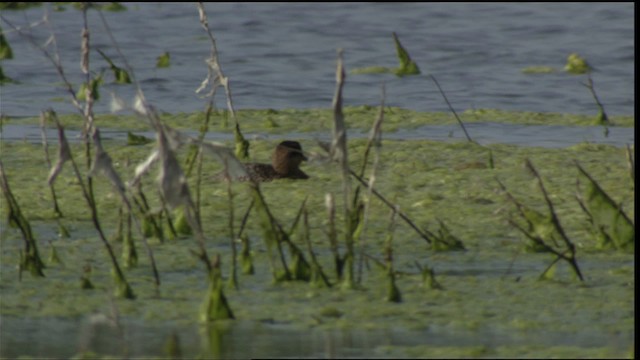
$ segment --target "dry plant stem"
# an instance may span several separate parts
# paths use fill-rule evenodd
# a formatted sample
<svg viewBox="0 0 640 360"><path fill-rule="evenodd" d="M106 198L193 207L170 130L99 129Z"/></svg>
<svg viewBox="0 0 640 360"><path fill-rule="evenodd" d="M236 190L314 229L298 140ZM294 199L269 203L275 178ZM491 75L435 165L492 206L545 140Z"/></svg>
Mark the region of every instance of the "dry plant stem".
<svg viewBox="0 0 640 360"><path fill-rule="evenodd" d="M196 158L197 166L196 173L195 196L195 203L194 210L196 218L199 223L202 223L201 213L200 209L201 203L201 193L202 171L203 155L202 146L199 146L197 152Z"/></svg>
<svg viewBox="0 0 640 360"><path fill-rule="evenodd" d="M357 283L361 283L365 249L366 232L371 204L372 195L372 191L374 187L376 176L375 178L375 174L378 164L379 158L378 151L376 151L374 163L371 175L369 180L368 189L367 199L365 203L362 233L360 237L360 255L358 265L358 270Z"/></svg>
<svg viewBox="0 0 640 360"><path fill-rule="evenodd" d="M357 283L361 283L364 258L366 234L373 190L376 177L375 175L379 161L379 152L380 148L379 143L381 136L381 125L384 118L385 92L385 87L383 82L382 87L382 92L380 110L372 128L365 152L363 163L363 165L360 176L363 177L369 152L375 141L378 141L378 146L376 148L373 167L369 181L367 199L365 203L362 232L360 238L360 254L358 264L357 279ZM356 191L356 197L360 186ZM354 198L354 206L356 205Z"/></svg>
<svg viewBox="0 0 640 360"><path fill-rule="evenodd" d="M367 164L370 151L375 142L379 142L381 139L381 126L384 119L384 115L385 97L386 99L385 90L385 85L386 84L382 83L381 88L381 103L378 115L372 127L370 135L366 146L361 169L359 176L363 178Z"/></svg>
<svg viewBox="0 0 640 360"><path fill-rule="evenodd" d="M124 194L122 194L122 201L126 206L128 210L129 214L129 219L133 219L139 234L141 237L151 263L152 269L153 274L156 287L160 287L160 281L159 274L154 257L153 252L147 241L146 237L138 220L137 217L133 216L133 212L132 207L130 203ZM151 219L153 226L157 228L155 220Z"/></svg>
<svg viewBox="0 0 640 360"><path fill-rule="evenodd" d="M72 103L77 110L85 119L85 126L93 125L92 102L91 86L89 86L89 81L87 81L87 94L86 92L87 103L84 109L79 103L72 85L66 77L58 53L56 39L52 31L49 39L44 46L39 45L34 38L32 34L27 34L0 15L3 20L19 34L25 38L35 47L41 51L52 64L62 80L65 87L71 98ZM89 36L86 18L86 9L83 9L83 15L84 25L82 33L82 58L81 63L83 72L89 77L88 72L88 42ZM85 140L87 155L87 169L89 169L91 160L90 152L90 148L88 140L88 135L85 131ZM91 179L87 179L88 183L88 195L93 200L92 184ZM51 43L54 48L54 53L49 52L46 47ZM50 25L50 21L47 13L43 21Z"/></svg>
<svg viewBox="0 0 640 360"><path fill-rule="evenodd" d="M66 91L68 92L75 108L79 111L81 115L85 115L82 107L77 100L75 90L74 92L73 87L66 77L57 50L56 39L51 30L51 35L46 44L42 46L37 43L32 34L24 32L23 30L14 25L0 14L0 18L22 37L23 37L36 48L39 49L52 64L61 78ZM54 48L54 54L50 53L46 47L50 44L52 44ZM46 14L42 22L50 25L48 14Z"/></svg>
<svg viewBox="0 0 640 360"><path fill-rule="evenodd" d="M196 179L196 201L195 205L196 217L201 224L201 213L200 209L201 201L201 190L202 174L203 152L203 146L202 146L204 138L208 130L208 126L210 119L213 107L213 101L210 101L206 110L205 115L204 123L201 128L198 138L197 143L199 144L196 159L197 164ZM187 177L190 176L192 168L194 162L192 161L186 174Z"/></svg>
<svg viewBox="0 0 640 360"><path fill-rule="evenodd" d="M440 86L436 79L433 75L429 75L434 82L438 88L445 101L460 125L466 137L469 142L473 142L466 129L463 122L461 120L453 108L441 87Z"/></svg>
<svg viewBox="0 0 640 360"><path fill-rule="evenodd" d="M151 107L147 102L139 82L137 80L134 72L127 59L122 52L116 41L110 28L101 10L97 9L99 15L106 33L111 41L113 47L120 56L132 82L136 87L136 92L137 98L141 103L145 111L145 114L149 122L149 125L158 132L161 126L159 119Z"/></svg>
<svg viewBox="0 0 640 360"><path fill-rule="evenodd" d="M410 226L426 241L431 245L432 241L433 234L429 234L429 231L424 231L419 228L410 220L406 214L399 210L398 215ZM388 200L376 190L372 187L370 191L387 206L395 211L396 206ZM369 185L363 178L359 176L353 171L349 170L350 174L354 177L363 185L369 189Z"/></svg>
<svg viewBox="0 0 640 360"><path fill-rule="evenodd" d="M557 259L561 258L566 261L571 262L571 258L567 257L564 252L561 253L552 247L546 244L542 238L538 236L535 236L521 226L516 222L511 219L508 219L509 224L520 231L528 238L543 248L547 252L549 252L557 256L557 258L553 263L557 262ZM496 177L496 180L502 189L506 194L509 200L514 203L520 215L527 223L531 228L533 225L526 217L523 206L507 189L505 185L498 179Z"/></svg>
<svg viewBox="0 0 640 360"><path fill-rule="evenodd" d="M285 279L293 279L287 265L286 261L282 247L282 242L285 241L284 236L284 232L281 227L273 216L269 208L266 203L257 183L250 183L253 190L265 211L269 219L269 224L273 233L276 237L275 241L277 246L278 253L280 257L281 262L285 272ZM275 267L272 266L274 270L275 272ZM268 257L271 259L271 256Z"/></svg>
<svg viewBox="0 0 640 360"><path fill-rule="evenodd" d="M293 234L294 231L303 215L303 212L306 208L306 203L308 199L308 195L307 197L306 195L298 211L294 220L288 233L289 235Z"/></svg>
<svg viewBox="0 0 640 360"><path fill-rule="evenodd" d="M96 167L100 166L106 168L102 170L112 173L107 176L116 189L128 211L128 227L129 237L130 239L131 223L131 219L135 223L136 227L144 245L150 260L154 277L156 288L160 286L160 281L159 274L152 251L148 243L138 219L132 215L133 211L131 204L126 195L124 185L111 165L111 160L102 147L99 130L96 128L93 135L93 142L96 148Z"/></svg>
<svg viewBox="0 0 640 360"><path fill-rule="evenodd" d="M527 168L532 172L538 181L538 184L547 205L552 218L552 222L558 231L566 245L568 249L570 249L573 255L575 252L575 247L574 245L567 236L562 227L556 214L552 203L545 188L542 180L539 174L532 164L528 158L526 164Z"/></svg>
<svg viewBox="0 0 640 360"><path fill-rule="evenodd" d="M345 211L346 218L349 219L351 210L349 199L350 191L350 184L348 175L349 171L348 162L346 128L344 122L344 117L342 109L342 94L346 75L343 66L342 49L339 49L336 73L336 88L333 100L334 124L333 138L334 144L332 148L334 155L337 159L339 163L342 176ZM351 232L349 227L347 227L347 233Z"/></svg>
<svg viewBox="0 0 640 360"><path fill-rule="evenodd" d="M205 243L205 238L200 224L195 217L194 214L193 204L184 204L185 208L184 213L185 213L185 217L189 225L195 232L196 238L198 242L200 250L198 257L202 260L205 265L207 269L207 273L211 278L213 275L213 266L209 257L206 250Z"/></svg>
<svg viewBox="0 0 640 360"><path fill-rule="evenodd" d="M560 258L568 262L581 281L584 281L583 277L577 263L575 256L575 246L567 236L559 221L552 203L545 188L542 180L539 174L528 158L525 163L526 167L536 178L540 189L542 193L550 213L552 224L563 240L567 249L561 252L546 244L542 238L532 235L513 220L508 220L511 225L519 230L527 237L542 247L547 252L554 254L557 258L554 263ZM522 206L506 189L506 187L498 180L502 190L506 192L509 199L515 203L521 215L526 219Z"/></svg>
<svg viewBox="0 0 640 360"><path fill-rule="evenodd" d="M23 236L25 243L25 251L24 255L21 248L20 251L19 276L19 281L21 281L21 275L23 268L23 260L25 264L30 257L34 262L36 274L44 277L42 270L45 266L38 253L37 244L33 236L30 225L22 215L19 206L12 193L9 186L8 180L6 177L3 165L0 159L0 188L9 206L9 222L13 221L19 228Z"/></svg>
<svg viewBox="0 0 640 360"><path fill-rule="evenodd" d="M327 234L329 239L330 249L334 257L334 261L336 268L336 276L340 281L342 278L342 261L340 255L338 251L337 238L337 233L335 223L335 203L334 199L333 194L327 192L325 199L325 204L328 212L329 230Z"/></svg>
<svg viewBox="0 0 640 360"><path fill-rule="evenodd" d="M399 207L397 206L391 213L390 223L388 228L388 232L387 239L384 246L386 247L384 249L386 266L391 276L393 273L393 247L392 243L395 230L396 226L396 215L399 211Z"/></svg>
<svg viewBox="0 0 640 360"><path fill-rule="evenodd" d="M603 104L600 101L595 91L594 85L591 77L591 73L588 73L587 83L582 83L582 85L588 88L598 107L600 112L603 114L604 121L607 126L609 124L609 120L604 108Z"/></svg>
<svg viewBox="0 0 640 360"><path fill-rule="evenodd" d="M321 277L324 284L328 287L332 286L328 279L324 273L313 251L312 246L310 239L310 235L308 217L308 212L305 206L303 210L304 232L304 238L307 245L308 252L309 252L312 263L315 268L315 271L319 272L320 277Z"/></svg>
<svg viewBox="0 0 640 360"><path fill-rule="evenodd" d="M158 195L159 196L161 203L162 211L165 215L167 219L167 223L171 232L173 239L177 239L178 238L178 234L173 224L173 220L172 220L170 211L167 206L164 197L163 197L161 192L159 190ZM141 191L141 189L140 188L140 193L144 196ZM149 208L148 204L146 207ZM145 201L146 204L146 198L144 201Z"/></svg>
<svg viewBox="0 0 640 360"><path fill-rule="evenodd" d="M91 84L91 75L89 69L89 58L90 46L89 39L90 35L88 26L87 15L88 4L83 4L82 8L83 26L81 37L81 70L85 77L85 104L83 114L85 121L85 125L83 133L83 138L85 145L85 152L87 169L91 169L91 151L90 138L93 134L94 124L94 117L93 110L94 96ZM87 180L88 192L94 202L95 202L93 190L93 185L92 178L88 177Z"/></svg>
<svg viewBox="0 0 640 360"><path fill-rule="evenodd" d="M342 96L345 78L346 78L343 62L343 49L338 49L338 55L336 73L336 87L333 102L334 123L333 132L332 156L338 161L342 177L345 221L345 242L347 250L343 264L347 266L347 278L343 278L346 287L351 287L353 283L353 262L354 258L353 239L353 234L355 227L354 220L352 214L352 205L350 200L351 192L351 188L349 175L347 144L347 137L342 106L343 101Z"/></svg>
<svg viewBox="0 0 640 360"><path fill-rule="evenodd" d="M212 46L210 59L208 61L210 72L212 68L216 72L214 82L212 86L213 90L210 94L212 97L215 93L215 89L218 84L223 86L225 90L227 103L227 107L237 127L239 126L235 113L232 101L231 91L228 82L228 78L223 75L218 59L218 54L215 39L212 32L209 27L208 23L208 19L202 2L198 2L198 7L200 22L202 26L207 33L211 41ZM205 79L208 83L209 78Z"/></svg>
<svg viewBox="0 0 640 360"><path fill-rule="evenodd" d="M255 199L252 199L252 200L243 217L240 228L238 233L238 237L242 237L241 236L248 220L249 215L255 203Z"/></svg>
<svg viewBox="0 0 640 360"><path fill-rule="evenodd" d="M580 172L590 180L593 185L597 188L597 191L605 196L611 204L617 204L600 186L584 169L576 160L575 164ZM630 224L634 224L631 220L627 215L621 208L622 204L621 203L617 206L620 215ZM580 199L579 202L587 214L590 214L586 208Z"/></svg>
<svg viewBox="0 0 640 360"><path fill-rule="evenodd" d="M230 282L234 289L238 290L237 267L237 253L235 237L234 230L234 212L233 199L234 195L232 191L231 180L230 176L228 172L228 166L225 158L224 169L224 175L226 180L227 186L227 190L229 210L229 231L230 243L232 251L232 265Z"/></svg>
<svg viewBox="0 0 640 360"><path fill-rule="evenodd" d="M156 221L155 217L149 215L149 211L150 209L145 196L140 187L142 185L138 184L138 194L140 197L140 201L134 196L132 196L133 201L136 206L138 210L151 224L154 229L154 232L160 236L159 240L162 244L165 241L164 236L159 224Z"/></svg>
<svg viewBox="0 0 640 360"><path fill-rule="evenodd" d="M94 199L90 194L82 179L82 177L72 154L70 154L69 162L70 161L75 174L82 191L84 197L90 209L92 222L98 233L100 238L104 245L112 262L114 268L119 279L124 282L127 287L130 287L119 265L116 257L111 246L107 240L101 227ZM63 132L62 126L56 117L53 117L60 132Z"/></svg>
<svg viewBox="0 0 640 360"><path fill-rule="evenodd" d="M46 125L45 126L47 116L43 110L40 114L41 135L43 148L46 162L49 170L52 167L49 155L48 147L48 143L45 131ZM49 185L51 191L54 207L54 212L58 218L62 218L63 216L58 204L55 189L53 184Z"/></svg>

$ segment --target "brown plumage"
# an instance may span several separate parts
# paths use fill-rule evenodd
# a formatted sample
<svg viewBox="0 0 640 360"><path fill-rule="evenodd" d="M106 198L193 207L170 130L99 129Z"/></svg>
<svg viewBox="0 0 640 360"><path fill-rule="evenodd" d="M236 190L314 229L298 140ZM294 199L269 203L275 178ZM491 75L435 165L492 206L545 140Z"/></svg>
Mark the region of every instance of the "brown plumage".
<svg viewBox="0 0 640 360"><path fill-rule="evenodd" d="M235 180L245 181L250 179L257 182L267 182L276 179L288 178L291 179L307 179L310 177L299 168L300 163L307 160L302 151L301 146L297 141L283 141L278 145L274 151L271 164L257 163L250 163L244 164L249 177L242 177Z"/></svg>

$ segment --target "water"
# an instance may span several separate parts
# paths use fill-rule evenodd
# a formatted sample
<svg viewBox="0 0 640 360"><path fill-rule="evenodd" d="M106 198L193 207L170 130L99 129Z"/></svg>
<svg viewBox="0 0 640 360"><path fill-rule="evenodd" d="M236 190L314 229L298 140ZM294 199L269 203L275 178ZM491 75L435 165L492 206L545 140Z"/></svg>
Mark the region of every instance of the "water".
<svg viewBox="0 0 640 360"><path fill-rule="evenodd" d="M252 358L391 358L406 357L401 349L422 346L445 346L454 343L458 346L493 347L506 344L518 346L528 345L533 341L539 344L557 345L557 338L562 336L564 345L588 347L614 345L622 349L630 340L627 335L611 334L603 336L594 330L579 334L570 334L561 332L524 334L512 333L487 327L477 332L441 329L436 326L420 331L408 331L397 328L378 330L332 330L310 329L301 330L286 326L238 320L223 327L189 326L180 326L170 323L143 324L120 319L120 329L104 315L90 315L83 319L45 318L18 319L4 316L1 323L29 335L20 337L8 335L3 337L3 356L11 357L24 356L51 358L69 358L76 354L88 351L118 357L126 355L136 357L166 357L166 343L172 334L177 334L183 358L214 358L229 359ZM41 346L35 339L43 336L49 340L48 346Z"/></svg>
<svg viewBox="0 0 640 360"><path fill-rule="evenodd" d="M580 84L586 77L562 73L530 75L520 72L524 67L543 65L561 70L569 53L578 52L597 69L593 76L597 92L609 115L634 114L634 5L630 3L528 3L524 4L358 3L302 4L280 3L211 3L205 5L217 44L222 70L229 77L235 106L239 108L330 108L335 84L336 48L343 48L346 69L377 65L395 67L397 63L391 32L396 31L405 47L422 70L424 75L400 78L390 74L348 75L344 93L346 105L379 104L381 81L387 82L387 104L422 111L449 111L435 86L425 75L435 74L456 109L483 108L545 112L596 114L597 109L588 90ZM197 9L193 4L164 3L160 4L126 4L128 11L104 14L118 44L133 67L148 100L160 109L171 113L201 111L206 105L194 92L206 75L205 59L209 56L211 43L199 23ZM12 117L34 116L49 106L61 113L75 112L57 74L43 55L2 21L2 26L16 58L2 62L4 73L20 83L0 86L1 112ZM79 68L82 19L80 11L70 8L65 11L49 13L66 76L76 85L83 81ZM89 11L92 47L101 49L122 66L96 11ZM126 99L134 93L133 86L113 85L113 75L107 70L96 112L108 113L109 92L113 91ZM3 11L2 16L15 25L24 26L40 19L45 9L35 8L24 11ZM155 69L156 58L166 51L170 52L172 65L165 69ZM108 68L106 63L94 50L91 54L91 68L96 72ZM38 42L43 44L50 35L47 26L36 26L32 31ZM220 91L216 105L224 107L224 96Z"/></svg>

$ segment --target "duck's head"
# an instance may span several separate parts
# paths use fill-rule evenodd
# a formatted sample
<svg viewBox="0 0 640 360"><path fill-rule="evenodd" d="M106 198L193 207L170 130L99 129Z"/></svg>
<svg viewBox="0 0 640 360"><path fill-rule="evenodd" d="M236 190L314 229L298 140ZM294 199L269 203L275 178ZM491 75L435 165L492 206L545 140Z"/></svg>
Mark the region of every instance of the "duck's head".
<svg viewBox="0 0 640 360"><path fill-rule="evenodd" d="M303 154L301 146L297 141L282 141L276 148L272 157L272 165L275 171L281 175L288 176L300 173L304 174L299 168L300 163L307 160L306 156Z"/></svg>

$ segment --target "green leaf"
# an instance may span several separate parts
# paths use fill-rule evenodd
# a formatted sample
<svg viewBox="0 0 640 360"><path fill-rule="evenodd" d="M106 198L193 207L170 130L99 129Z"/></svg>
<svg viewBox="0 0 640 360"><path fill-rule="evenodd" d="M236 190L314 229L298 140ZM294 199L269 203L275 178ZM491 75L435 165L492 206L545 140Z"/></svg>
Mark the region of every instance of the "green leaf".
<svg viewBox="0 0 640 360"><path fill-rule="evenodd" d="M114 75L116 79L116 83L123 84L130 84L131 80L127 71L120 68L114 68L116 69L112 69L114 73Z"/></svg>
<svg viewBox="0 0 640 360"><path fill-rule="evenodd" d="M136 248L131 235L130 231L124 236L123 252L123 256L124 266L127 268L133 268L137 266L138 262L138 256Z"/></svg>
<svg viewBox="0 0 640 360"><path fill-rule="evenodd" d="M2 66L0 66L0 85L7 83L14 83L16 82L12 79L6 76L4 73Z"/></svg>
<svg viewBox="0 0 640 360"><path fill-rule="evenodd" d="M13 59L13 55L12 50L10 46L5 37L1 27L0 28L0 60L2 60Z"/></svg>
<svg viewBox="0 0 640 360"><path fill-rule="evenodd" d="M594 231L598 240L600 248L633 249L635 244L635 228L630 219L613 200L585 170L578 166L580 173L580 181L586 181L586 185L582 192L586 207L591 218Z"/></svg>
<svg viewBox="0 0 640 360"><path fill-rule="evenodd" d="M402 297L400 291L395 282L395 276L391 268L390 267L388 274L387 273L388 279L388 283L387 294L385 299L390 302L394 302L397 303L402 302Z"/></svg>
<svg viewBox="0 0 640 360"><path fill-rule="evenodd" d="M121 298L132 300L136 297L132 289L124 277L121 277L114 267L112 270L112 275L116 283L116 297Z"/></svg>
<svg viewBox="0 0 640 360"><path fill-rule="evenodd" d="M564 68L565 71L572 74L585 74L591 72L592 70L591 66L587 62L586 60L576 53L571 53L567 59L567 63Z"/></svg>
<svg viewBox="0 0 640 360"><path fill-rule="evenodd" d="M127 71L115 65L112 60L101 51L98 49L98 53L107 61L113 73L116 80L116 83L123 84L130 84L131 82L129 75Z"/></svg>
<svg viewBox="0 0 640 360"><path fill-rule="evenodd" d="M157 58L156 68L165 68L170 66L170 56L169 52L165 52Z"/></svg>
<svg viewBox="0 0 640 360"><path fill-rule="evenodd" d="M438 230L438 233L433 239L432 247L434 251L442 251L461 250L465 250L465 248L462 241L453 235L448 228L442 221L438 220L440 227Z"/></svg>
<svg viewBox="0 0 640 360"><path fill-rule="evenodd" d="M62 263L60 259L57 251L55 247L51 244L49 256L48 260L49 264L60 264Z"/></svg>
<svg viewBox="0 0 640 360"><path fill-rule="evenodd" d="M207 294L201 308L200 316L200 320L204 323L217 320L230 319L234 319L233 313L223 292L222 285L222 278L218 260L211 270L209 282L209 286Z"/></svg>
<svg viewBox="0 0 640 360"><path fill-rule="evenodd" d="M97 101L101 97L98 90L100 85L102 85L103 80L102 79L102 75L100 75L90 81L90 85L92 90L93 99ZM87 83L82 83L80 88L76 94L77 101L86 101Z"/></svg>
<svg viewBox="0 0 640 360"><path fill-rule="evenodd" d="M553 280L555 276L557 268L557 263L551 265L545 272L540 275L539 279L542 280Z"/></svg>
<svg viewBox="0 0 640 360"><path fill-rule="evenodd" d="M609 123L608 117L607 116L605 112L600 108L597 116L596 117L595 125L608 125Z"/></svg>
<svg viewBox="0 0 640 360"><path fill-rule="evenodd" d="M311 281L312 270L310 264L307 262L302 253L293 243L290 243L290 252L291 250L293 260L291 264L291 269L290 269L294 279L298 280L307 281Z"/></svg>
<svg viewBox="0 0 640 360"><path fill-rule="evenodd" d="M81 289L87 290L94 289L94 286L88 277L84 276L82 276L80 280L81 281L80 285Z"/></svg>
<svg viewBox="0 0 640 360"><path fill-rule="evenodd" d="M237 122L234 130L235 148L235 154L238 159L245 160L249 158L249 149L250 145L248 141L244 138L242 132L241 134L240 128Z"/></svg>
<svg viewBox="0 0 640 360"><path fill-rule="evenodd" d="M175 224L175 228L177 233L183 235L190 235L192 234L192 230L188 223L188 222L185 216L184 210L182 207L176 210L177 214Z"/></svg>
<svg viewBox="0 0 640 360"><path fill-rule="evenodd" d="M255 274L254 273L253 258L251 254L249 239L247 235L243 233L242 238L242 249L240 255L240 261L242 270L242 274L249 275Z"/></svg>
<svg viewBox="0 0 640 360"><path fill-rule="evenodd" d="M430 267L425 267L422 271L423 285L429 289L438 290L442 290L443 288L441 284L436 280L435 275L433 269L429 268Z"/></svg>
<svg viewBox="0 0 640 360"><path fill-rule="evenodd" d="M420 71L417 65L411 58L400 42L395 32L392 33L395 44L398 59L400 63L398 68L393 72L398 76L413 75L420 74Z"/></svg>

